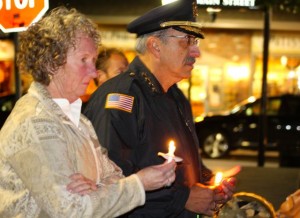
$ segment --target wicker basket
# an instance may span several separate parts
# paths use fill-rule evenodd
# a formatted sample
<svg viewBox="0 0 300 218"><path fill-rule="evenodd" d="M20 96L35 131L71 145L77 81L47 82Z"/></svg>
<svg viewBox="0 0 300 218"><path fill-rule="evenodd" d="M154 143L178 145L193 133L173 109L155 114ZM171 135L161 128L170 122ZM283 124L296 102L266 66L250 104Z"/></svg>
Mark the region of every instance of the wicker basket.
<svg viewBox="0 0 300 218"><path fill-rule="evenodd" d="M213 217L216 218L242 217L244 216L240 214L245 214L244 217L247 218L253 217L254 218L258 217L261 218L275 218L276 214L273 206L271 203L261 196L253 193L245 192L237 192L239 193L235 193L232 199L224 205L223 205L218 214L217 214ZM243 208L239 207L235 207L239 205L238 204L237 202L241 202L241 200L244 204L246 202L250 203ZM256 214L252 216L251 214L247 216L245 212L250 212L249 211L253 213L254 209L255 210L259 211L259 214L255 213ZM251 208L246 211L245 207L249 207ZM252 208L249 206L252 206L256 208ZM239 213L238 217L237 213Z"/></svg>

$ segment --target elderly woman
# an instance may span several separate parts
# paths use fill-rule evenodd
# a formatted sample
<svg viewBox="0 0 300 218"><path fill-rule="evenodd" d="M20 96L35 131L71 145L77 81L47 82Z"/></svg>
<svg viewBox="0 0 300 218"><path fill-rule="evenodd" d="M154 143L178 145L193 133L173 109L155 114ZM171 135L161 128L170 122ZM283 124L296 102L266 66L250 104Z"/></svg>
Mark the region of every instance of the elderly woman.
<svg viewBox="0 0 300 218"><path fill-rule="evenodd" d="M0 132L0 217L115 217L145 203L145 191L157 189L169 184L175 180L174 170L176 165L174 161L160 165L152 166L141 170L129 177L124 177L121 170L108 158L106 150L100 146L94 130L89 120L80 113L81 107L81 101L79 97L84 93L89 81L97 76L95 65L100 38L95 25L88 19L74 9L69 10L63 7L55 9L41 20L33 25L25 32L20 35L20 44L18 59L20 70L31 74L34 80L27 94L18 101Z"/></svg>

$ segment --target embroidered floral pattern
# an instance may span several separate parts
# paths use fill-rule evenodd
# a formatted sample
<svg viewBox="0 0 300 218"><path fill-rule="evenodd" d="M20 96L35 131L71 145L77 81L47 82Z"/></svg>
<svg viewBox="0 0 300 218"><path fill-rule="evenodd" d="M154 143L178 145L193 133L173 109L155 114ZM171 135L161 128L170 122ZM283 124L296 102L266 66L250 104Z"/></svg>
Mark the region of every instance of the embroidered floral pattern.
<svg viewBox="0 0 300 218"><path fill-rule="evenodd" d="M79 128L75 126L51 98L43 85L33 82L27 94L18 101L7 122L0 131L0 217L24 217L28 218L43 217L112 217L125 212L144 203L145 199L144 192L139 180L136 176L124 178L120 169L108 158L106 150L100 146L91 123L82 115L80 119ZM66 189L66 185L70 182L69 175L78 172L100 184L104 184L98 190L90 195L85 196L69 193Z"/></svg>

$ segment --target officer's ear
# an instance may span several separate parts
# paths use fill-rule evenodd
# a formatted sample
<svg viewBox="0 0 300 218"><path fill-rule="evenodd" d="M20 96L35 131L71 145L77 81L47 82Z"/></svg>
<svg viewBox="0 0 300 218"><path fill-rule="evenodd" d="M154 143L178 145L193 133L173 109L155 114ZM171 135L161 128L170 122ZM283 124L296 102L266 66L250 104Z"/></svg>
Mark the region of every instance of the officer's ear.
<svg viewBox="0 0 300 218"><path fill-rule="evenodd" d="M160 51L158 46L156 42L152 42L154 43L152 45L155 50L159 52Z"/></svg>
<svg viewBox="0 0 300 218"><path fill-rule="evenodd" d="M155 57L159 57L160 53L160 42L158 38L156 37L149 37L147 43L147 47L148 49Z"/></svg>

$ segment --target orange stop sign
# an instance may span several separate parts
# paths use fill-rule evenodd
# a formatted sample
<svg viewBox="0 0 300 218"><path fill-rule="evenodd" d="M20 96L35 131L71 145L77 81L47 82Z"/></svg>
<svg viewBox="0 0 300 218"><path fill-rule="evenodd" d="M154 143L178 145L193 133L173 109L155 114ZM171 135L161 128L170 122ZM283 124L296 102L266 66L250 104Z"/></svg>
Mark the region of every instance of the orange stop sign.
<svg viewBox="0 0 300 218"><path fill-rule="evenodd" d="M48 0L0 0L0 28L4 33L11 32L17 32L26 30L27 27L34 22L38 21L45 13L49 9L49 4Z"/></svg>

